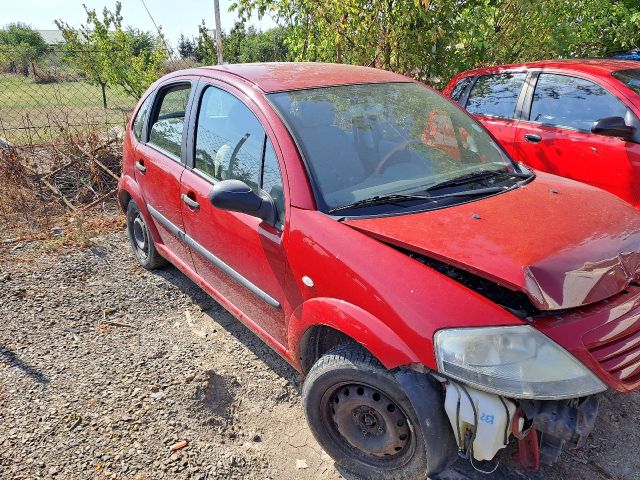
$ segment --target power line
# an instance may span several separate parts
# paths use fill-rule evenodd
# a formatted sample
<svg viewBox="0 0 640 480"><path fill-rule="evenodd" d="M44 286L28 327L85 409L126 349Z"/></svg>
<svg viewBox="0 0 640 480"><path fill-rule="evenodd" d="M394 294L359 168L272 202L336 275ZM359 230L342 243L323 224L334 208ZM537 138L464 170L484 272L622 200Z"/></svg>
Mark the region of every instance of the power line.
<svg viewBox="0 0 640 480"><path fill-rule="evenodd" d="M156 30L164 45L166 50L170 52L173 56L174 53L172 48L167 45L165 38L160 28L155 21L148 8L144 0L140 0L143 5Z"/></svg>

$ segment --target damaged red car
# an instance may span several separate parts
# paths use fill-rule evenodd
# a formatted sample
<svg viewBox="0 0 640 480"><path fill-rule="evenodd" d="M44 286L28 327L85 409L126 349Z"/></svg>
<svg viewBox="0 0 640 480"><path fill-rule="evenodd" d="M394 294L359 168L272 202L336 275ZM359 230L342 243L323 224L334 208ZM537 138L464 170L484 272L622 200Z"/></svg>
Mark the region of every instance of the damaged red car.
<svg viewBox="0 0 640 480"><path fill-rule="evenodd" d="M610 388L623 394L640 389L640 216L631 205L600 189L544 173L537 174L512 160L485 129L454 103L410 78L374 69L342 65L277 63L209 67L176 72L160 79L145 93L125 133L124 162L119 194L134 254L144 268L157 268L169 261L192 279L306 376L302 393L307 420L317 440L342 468L364 478L422 479L443 470L461 454L479 470L492 471L496 455L510 442L518 442L522 463L531 468L556 461L563 448L584 445L597 417L598 394Z"/></svg>

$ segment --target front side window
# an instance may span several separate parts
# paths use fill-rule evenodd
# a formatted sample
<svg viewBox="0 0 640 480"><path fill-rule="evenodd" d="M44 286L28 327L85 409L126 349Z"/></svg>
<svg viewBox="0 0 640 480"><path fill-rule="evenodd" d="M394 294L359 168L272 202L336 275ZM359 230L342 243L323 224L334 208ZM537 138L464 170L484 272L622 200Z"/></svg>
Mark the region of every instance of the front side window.
<svg viewBox="0 0 640 480"><path fill-rule="evenodd" d="M216 87L208 87L203 94L198 115L195 144L195 168L217 181L232 179L241 180L258 193L261 189L273 198L277 211L277 226L281 227L284 222L284 198L282 177L275 151L260 122L247 106L236 97Z"/></svg>
<svg viewBox="0 0 640 480"><path fill-rule="evenodd" d="M243 181L253 189L257 190L260 182L260 172L266 135L260 123L253 113L236 97L218 88L208 87L202 98L196 134L195 167L216 180L235 179Z"/></svg>
<svg viewBox="0 0 640 480"><path fill-rule="evenodd" d="M624 70L612 72L612 76L619 81L640 95L640 69L630 69L628 70Z"/></svg>
<svg viewBox="0 0 640 480"><path fill-rule="evenodd" d="M144 123L149 113L152 102L153 95L151 93L145 100L139 109L133 124L133 132L135 137L138 141L142 140L143 129Z"/></svg>
<svg viewBox="0 0 640 480"><path fill-rule="evenodd" d="M526 73L504 73L506 74L487 75L479 77L472 89L467 102L466 109L470 112L474 114L504 118L508 119L513 118L518 98L526 77Z"/></svg>
<svg viewBox="0 0 640 480"><path fill-rule="evenodd" d="M602 118L613 116L625 117L627 109L616 97L602 87L585 79L565 75L541 73L536 84L530 116L531 121L551 126L564 127L590 132L594 122Z"/></svg>
<svg viewBox="0 0 640 480"><path fill-rule="evenodd" d="M427 205L437 208L445 198L436 195L449 189L473 189L465 181L478 176L500 178L517 168L480 125L454 105L426 87L413 82L351 85L300 90L269 94L268 98L284 119L301 150L315 188L320 210L329 212L348 207L351 203L389 195L433 195L439 197ZM405 212L409 211L399 198L384 207L390 212ZM458 201L457 195L446 197L446 201ZM449 185L440 191L438 185ZM462 195L459 199L469 201Z"/></svg>
<svg viewBox="0 0 640 480"><path fill-rule="evenodd" d="M156 147L178 159L181 157L182 136L184 128L185 115L191 89L190 84L185 84L169 88L161 92L158 106L151 126L148 143Z"/></svg>

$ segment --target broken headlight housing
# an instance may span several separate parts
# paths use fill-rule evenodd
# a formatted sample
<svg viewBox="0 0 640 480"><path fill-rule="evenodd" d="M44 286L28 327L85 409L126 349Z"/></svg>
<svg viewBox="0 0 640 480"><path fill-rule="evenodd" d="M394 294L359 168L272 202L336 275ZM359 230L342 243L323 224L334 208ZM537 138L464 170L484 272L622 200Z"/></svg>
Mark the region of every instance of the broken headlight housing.
<svg viewBox="0 0 640 480"><path fill-rule="evenodd" d="M549 399L578 398L606 390L605 384L573 356L546 336L528 325L513 326L445 329L435 333L434 342L438 371L447 376L485 391L512 398Z"/></svg>

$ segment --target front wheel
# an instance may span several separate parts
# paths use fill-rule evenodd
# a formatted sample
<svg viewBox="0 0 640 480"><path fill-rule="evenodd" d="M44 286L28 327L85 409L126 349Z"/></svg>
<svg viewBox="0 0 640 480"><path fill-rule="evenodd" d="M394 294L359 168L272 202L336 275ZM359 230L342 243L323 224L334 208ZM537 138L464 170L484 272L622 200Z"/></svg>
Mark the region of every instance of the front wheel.
<svg viewBox="0 0 640 480"><path fill-rule="evenodd" d="M409 399L398 382L372 355L357 345L349 344L333 348L312 367L305 382L302 393L306 416L310 427L316 439L337 464L353 474L366 479L424 480L427 476L440 472L430 466L441 462L431 462L425 443L423 430Z"/></svg>

